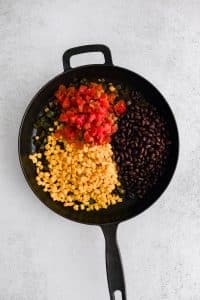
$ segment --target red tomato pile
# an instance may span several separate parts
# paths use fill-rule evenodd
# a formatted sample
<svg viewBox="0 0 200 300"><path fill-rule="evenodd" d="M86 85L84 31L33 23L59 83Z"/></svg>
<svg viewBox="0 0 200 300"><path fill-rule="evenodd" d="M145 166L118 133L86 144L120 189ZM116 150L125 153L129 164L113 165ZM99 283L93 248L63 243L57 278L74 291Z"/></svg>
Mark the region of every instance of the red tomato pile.
<svg viewBox="0 0 200 300"><path fill-rule="evenodd" d="M78 89L73 86L69 86L67 89L64 85L60 85L58 90L56 91L55 95L62 108L62 112L60 115L59 119L63 124L63 128L55 133L57 137L62 136L71 142L83 142L100 145L100 144L109 143L111 139L111 135L116 132L117 128L116 122L118 117L126 111L126 105L123 99L115 103L116 93L106 93L101 84L91 82L88 86L84 85L80 85Z"/></svg>

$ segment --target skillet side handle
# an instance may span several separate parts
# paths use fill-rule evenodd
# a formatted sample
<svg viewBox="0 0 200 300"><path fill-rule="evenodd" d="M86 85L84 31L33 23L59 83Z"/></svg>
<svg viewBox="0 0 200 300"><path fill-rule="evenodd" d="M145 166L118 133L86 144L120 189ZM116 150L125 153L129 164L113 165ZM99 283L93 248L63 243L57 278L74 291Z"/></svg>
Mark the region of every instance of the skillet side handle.
<svg viewBox="0 0 200 300"><path fill-rule="evenodd" d="M63 62L64 72L66 72L70 70L72 68L70 64L70 58L74 55L91 52L101 52L104 56L105 61L104 65L113 65L111 53L110 49L106 46L102 44L94 44L90 45L87 45L71 48L66 51L65 52L63 55Z"/></svg>
<svg viewBox="0 0 200 300"><path fill-rule="evenodd" d="M104 234L105 240L106 262L107 277L109 290L110 294L110 300L115 300L115 294L114 296L115 291L120 291L122 296L122 300L126 300L126 295L124 277L122 265L121 258L119 250L117 243L117 230L118 224L110 224L106 225L101 225L102 230Z"/></svg>

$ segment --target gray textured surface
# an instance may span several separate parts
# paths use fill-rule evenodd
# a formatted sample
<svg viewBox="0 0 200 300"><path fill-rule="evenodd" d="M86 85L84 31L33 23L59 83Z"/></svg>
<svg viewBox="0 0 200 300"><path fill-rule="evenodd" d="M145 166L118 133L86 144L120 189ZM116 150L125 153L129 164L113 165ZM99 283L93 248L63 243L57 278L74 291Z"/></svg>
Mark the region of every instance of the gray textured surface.
<svg viewBox="0 0 200 300"><path fill-rule="evenodd" d="M200 157L199 153L200 141L200 118L200 1L179 0L131 1L88 1L70 1L62 0L50 1L0 0L0 6L0 137L1 141L0 152L1 207L0 212L0 300L7 300L96 300L109 299L108 295L105 269L103 236L98 228L81 225L67 221L50 211L36 199L25 182L19 166L17 154L17 139L18 129L25 107L36 92L46 81L62 70L61 57L63 51L70 47L88 43L104 43L109 45L112 51L114 63L131 69L141 74L154 83L168 100L177 118L181 141L180 159L176 173L170 186L157 203L142 215L121 225L118 234L126 277L128 299L147 300L200 300L200 204L199 200L200 188L199 181ZM93 60L82 56L76 61L80 64Z"/></svg>

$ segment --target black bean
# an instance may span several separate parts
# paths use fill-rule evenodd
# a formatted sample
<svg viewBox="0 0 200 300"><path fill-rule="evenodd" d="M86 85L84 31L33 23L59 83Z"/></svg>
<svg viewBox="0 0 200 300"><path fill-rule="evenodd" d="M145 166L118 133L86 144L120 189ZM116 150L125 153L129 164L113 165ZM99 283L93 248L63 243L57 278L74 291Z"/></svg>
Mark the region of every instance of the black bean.
<svg viewBox="0 0 200 300"><path fill-rule="evenodd" d="M132 131L133 130L129 127L127 134L129 137L131 135Z"/></svg>

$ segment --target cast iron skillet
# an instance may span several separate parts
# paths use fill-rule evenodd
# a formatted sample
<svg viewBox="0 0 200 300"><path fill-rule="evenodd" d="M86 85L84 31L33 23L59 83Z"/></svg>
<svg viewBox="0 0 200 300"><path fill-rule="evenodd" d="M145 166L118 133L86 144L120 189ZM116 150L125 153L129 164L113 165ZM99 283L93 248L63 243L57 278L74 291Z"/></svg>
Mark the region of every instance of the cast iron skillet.
<svg viewBox="0 0 200 300"><path fill-rule="evenodd" d="M114 294L116 290L121 291L122 299L126 300L125 284L119 250L117 244L116 235L117 227L120 222L136 216L148 208L157 200L167 187L173 175L177 163L179 146L177 126L171 110L165 99L153 85L145 79L139 75L126 69L119 67L113 65L110 49L103 45L87 45L70 49L64 53L63 58L64 72L60 74L51 80L43 87L39 91L32 100L26 110L21 125L19 133L19 157L22 169L26 179L29 185L37 197L47 206L55 212L66 218L77 222L94 225L99 225L102 229L105 237L106 247L106 263L108 283L111 300L115 298ZM33 125L42 109L48 102L60 84L68 84L75 78L82 78L84 77L92 80L102 77L112 82L117 81L136 88L140 91L149 102L156 106L167 122L172 143L170 156L169 157L166 170L157 185L149 191L148 195L138 201L125 199L123 203L118 204L105 210L101 210L97 212L75 211L69 208L65 208L61 203L52 201L47 193L43 192L41 188L36 184L35 175L35 168L28 156L34 149L32 138L34 134ZM74 55L89 52L97 52L103 53L105 60L105 64L94 64L73 68L70 66L70 58Z"/></svg>

